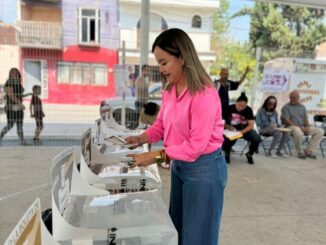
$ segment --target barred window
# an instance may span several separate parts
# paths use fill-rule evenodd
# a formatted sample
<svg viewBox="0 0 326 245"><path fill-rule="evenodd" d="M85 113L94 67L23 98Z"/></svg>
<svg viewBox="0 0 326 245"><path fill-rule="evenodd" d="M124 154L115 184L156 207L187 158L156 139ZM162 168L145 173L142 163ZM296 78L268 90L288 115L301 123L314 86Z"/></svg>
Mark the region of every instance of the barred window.
<svg viewBox="0 0 326 245"><path fill-rule="evenodd" d="M100 11L97 9L81 9L83 8L79 9L79 43L82 44L99 44L100 42Z"/></svg>
<svg viewBox="0 0 326 245"><path fill-rule="evenodd" d="M73 62L58 62L57 66L58 74L58 83L65 84L70 84L91 85L107 85L107 66L104 64L85 63Z"/></svg>
<svg viewBox="0 0 326 245"><path fill-rule="evenodd" d="M192 27L195 28L201 28L202 24L202 19L199 15L195 15L194 17L193 15L192 22Z"/></svg>

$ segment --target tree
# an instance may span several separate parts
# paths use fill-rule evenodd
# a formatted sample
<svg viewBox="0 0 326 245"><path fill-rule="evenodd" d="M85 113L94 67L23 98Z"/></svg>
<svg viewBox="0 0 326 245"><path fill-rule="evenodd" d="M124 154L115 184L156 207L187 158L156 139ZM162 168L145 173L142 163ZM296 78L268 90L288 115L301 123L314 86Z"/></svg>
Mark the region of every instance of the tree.
<svg viewBox="0 0 326 245"><path fill-rule="evenodd" d="M228 15L229 4L227 0L220 0L220 7L214 12L213 17L213 25L212 30L213 28L212 41L212 49L217 51L221 48L223 41L227 38L226 35L227 35L230 23L230 18Z"/></svg>
<svg viewBox="0 0 326 245"><path fill-rule="evenodd" d="M287 5L256 2L254 7L250 8L245 8L241 10L232 17L247 15L251 15L250 39L250 43L253 48L261 47L265 50L263 58L270 59L281 56L304 57L312 57L316 46L325 41L326 33L326 28L323 23L324 11L322 10L303 7L294 7Z"/></svg>
<svg viewBox="0 0 326 245"><path fill-rule="evenodd" d="M218 76L220 71L221 67L229 68L230 78L235 79L240 79L246 68L249 64L249 68L253 69L255 65L255 59L251 51L251 47L247 44L241 44L241 43L232 41L228 36L229 32L230 21L230 17L228 14L229 2L226 0L220 0L220 8L216 10L213 16L213 27L212 44L212 48L216 54L216 60L212 65L210 71L211 75ZM247 76L247 80L251 81L253 76L252 71ZM251 83L246 81L245 87L249 87Z"/></svg>

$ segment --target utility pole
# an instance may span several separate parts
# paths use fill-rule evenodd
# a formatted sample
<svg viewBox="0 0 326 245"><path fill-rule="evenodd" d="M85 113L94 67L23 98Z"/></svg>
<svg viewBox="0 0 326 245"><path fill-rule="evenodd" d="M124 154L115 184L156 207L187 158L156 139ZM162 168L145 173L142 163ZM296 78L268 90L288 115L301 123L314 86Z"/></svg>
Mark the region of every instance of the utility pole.
<svg viewBox="0 0 326 245"><path fill-rule="evenodd" d="M260 61L262 48L261 47L257 47L256 50L256 63L254 71L254 78L251 90L251 101L250 105L252 109L254 108L254 104L256 92L256 90L258 83L258 76Z"/></svg>
<svg viewBox="0 0 326 245"><path fill-rule="evenodd" d="M141 44L140 49L141 54L140 61L140 67L145 64L148 64L149 43L149 39L150 19L150 0L142 0L141 3L141 26L140 24L141 30L141 36L140 40Z"/></svg>

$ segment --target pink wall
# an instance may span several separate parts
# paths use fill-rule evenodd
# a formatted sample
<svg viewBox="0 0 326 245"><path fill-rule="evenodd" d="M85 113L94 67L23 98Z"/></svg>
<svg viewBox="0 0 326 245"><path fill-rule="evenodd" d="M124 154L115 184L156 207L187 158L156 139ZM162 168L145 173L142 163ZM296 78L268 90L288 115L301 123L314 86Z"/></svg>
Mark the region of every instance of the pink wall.
<svg viewBox="0 0 326 245"><path fill-rule="evenodd" d="M118 56L117 51L110 50L103 48L70 46L58 51L48 50L26 49L22 49L22 59L43 59L47 60L48 70L48 99L43 100L46 103L79 104L85 105L98 104L104 99L114 96L115 90L113 72L114 65L118 63ZM57 61L77 62L98 63L107 64L107 85L99 86L101 85L92 85L58 84L57 79Z"/></svg>

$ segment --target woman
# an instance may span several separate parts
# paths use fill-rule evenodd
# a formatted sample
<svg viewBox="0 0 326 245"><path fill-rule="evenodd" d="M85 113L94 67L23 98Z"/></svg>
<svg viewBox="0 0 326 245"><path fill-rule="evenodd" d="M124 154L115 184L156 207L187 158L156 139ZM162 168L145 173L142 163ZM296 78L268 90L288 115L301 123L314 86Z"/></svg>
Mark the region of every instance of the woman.
<svg viewBox="0 0 326 245"><path fill-rule="evenodd" d="M9 77L5 84L4 89L6 94L6 98L5 111L7 119L7 124L2 130L0 134L0 142L4 136L14 125L16 122L17 132L20 139L22 145L26 145L26 142L24 138L23 131L23 126L24 110L25 108L22 102L23 97L30 95L30 93L23 95L24 89L21 83L21 75L18 69L12 68L9 73Z"/></svg>
<svg viewBox="0 0 326 245"><path fill-rule="evenodd" d="M164 138L164 149L140 154L131 154L136 166L145 166L170 159L172 160L171 188L169 213L179 235L179 244L186 245L214 245L218 244L219 229L221 220L224 196L224 190L227 180L227 168L221 148L223 140L223 126L220 100L211 80L200 62L191 39L185 32L179 29L170 29L161 33L156 39L153 45L152 50L159 66L163 82L167 82L166 88L163 92L161 109L154 124L141 135L126 138L127 142L136 145L156 142Z"/></svg>
<svg viewBox="0 0 326 245"><path fill-rule="evenodd" d="M256 117L256 123L259 128L260 133L265 136L272 136L273 140L267 154L269 156L276 158L280 156L286 157L287 155L281 151L284 149L290 135L290 131L280 131L278 117L276 110L277 104L277 100L275 96L268 96L265 100L262 106L258 111ZM276 153L272 151L277 145L277 149Z"/></svg>
<svg viewBox="0 0 326 245"><path fill-rule="evenodd" d="M255 152L258 152L258 147L261 141L260 137L254 129L254 118L252 110L247 104L248 103L248 99L244 93L242 93L234 105L230 105L228 109L225 124L225 128L231 131L237 131L242 134L244 139L250 142L249 150L246 154L247 162L250 164L254 164L253 156ZM236 140L229 140L226 136L223 145L223 149L225 153L226 162L230 163L230 152L232 147L236 142Z"/></svg>

